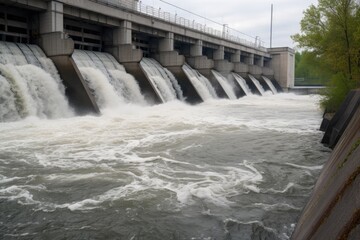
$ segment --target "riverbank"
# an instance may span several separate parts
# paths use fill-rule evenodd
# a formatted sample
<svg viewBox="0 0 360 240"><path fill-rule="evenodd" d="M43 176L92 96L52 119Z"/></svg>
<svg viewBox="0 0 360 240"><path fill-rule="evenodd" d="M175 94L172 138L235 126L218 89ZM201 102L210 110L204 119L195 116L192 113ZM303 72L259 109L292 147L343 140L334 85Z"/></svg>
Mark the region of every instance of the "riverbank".
<svg viewBox="0 0 360 240"><path fill-rule="evenodd" d="M359 105L360 93L360 89L351 92L340 109L335 115L328 125L324 137L335 147L329 159L326 163L319 177L309 200L303 211L292 236L292 240L309 239L360 239L360 138L360 110Z"/></svg>

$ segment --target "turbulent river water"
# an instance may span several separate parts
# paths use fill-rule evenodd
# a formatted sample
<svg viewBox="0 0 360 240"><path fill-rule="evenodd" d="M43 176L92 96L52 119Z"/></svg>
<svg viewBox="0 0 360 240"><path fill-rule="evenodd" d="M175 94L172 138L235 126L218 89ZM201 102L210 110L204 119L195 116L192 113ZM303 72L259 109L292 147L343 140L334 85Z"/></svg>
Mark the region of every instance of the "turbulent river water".
<svg viewBox="0 0 360 240"><path fill-rule="evenodd" d="M123 105L118 109L106 109L101 116L72 117L53 120L30 118L15 122L0 123L0 239L258 239L289 239L299 216L309 196L324 163L329 155L329 151L319 143L322 134L318 131L321 118L317 96L298 96L290 94L249 96L236 100L212 100L193 106L176 101L154 106Z"/></svg>

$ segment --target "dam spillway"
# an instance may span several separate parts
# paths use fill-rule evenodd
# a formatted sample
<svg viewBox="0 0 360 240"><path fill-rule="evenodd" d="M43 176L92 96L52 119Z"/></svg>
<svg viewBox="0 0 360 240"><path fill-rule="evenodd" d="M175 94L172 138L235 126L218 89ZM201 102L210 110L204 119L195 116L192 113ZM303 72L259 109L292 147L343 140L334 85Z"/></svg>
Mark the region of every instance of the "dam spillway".
<svg viewBox="0 0 360 240"><path fill-rule="evenodd" d="M84 0L84 2L58 1L40 1L30 0L26 4L16 3L12 0L6 0L1 3L0 26L4 31L0 31L0 38L5 41L16 42L36 43L53 62L62 78L70 104L78 114L98 113L100 108L110 105L114 106L118 102L141 104L145 102L157 103L175 100L188 101L194 103L209 98L224 98L237 99L245 94L235 79L231 76L232 71L248 80L250 73L262 83L263 76L277 81L285 89L291 86L291 75L282 73L291 66L293 59L292 51L287 48L268 49L248 41L239 41L206 28L191 27L183 21L177 22L175 17L175 23L160 14L156 16L147 11L143 14L141 2L132 1L120 2L94 1ZM88 70L101 78L105 77L109 85L105 87L105 80L100 81L102 87L92 87L97 81L83 70L85 66L75 66L76 54L74 50L88 51L91 61L98 59L101 52L109 53L100 62L108 63L108 58L113 58L106 67L102 67L95 61L96 71L94 66ZM198 78L204 86L198 85L198 92L183 67L186 64L197 72L190 77ZM121 75L127 72L136 80L116 80L113 71ZM108 94L96 94L106 87ZM115 70L121 63L126 71ZM259 86L253 92L263 93ZM249 80L256 83L247 84L256 86L257 81ZM273 90L265 84L266 90ZM128 12L132 14L132 18L128 18ZM81 10L84 14L75 14ZM204 96L198 96L200 91ZM110 103L116 97L120 98ZM187 30L184 35L183 28Z"/></svg>
<svg viewBox="0 0 360 240"><path fill-rule="evenodd" d="M41 49L34 45L20 44L0 42L0 96L1 98L0 121L12 121L31 116L43 118L55 118L72 116L74 114L65 96L65 90L60 78L53 64L44 54Z"/></svg>
<svg viewBox="0 0 360 240"><path fill-rule="evenodd" d="M54 65L50 59L46 57L40 48L35 45L18 44L6 42L1 42L1 50L0 54L2 61L2 90L7 98L2 119L17 119L28 116L50 117L48 118L69 116L72 110L63 110L69 105L65 95L65 89ZM149 104L145 98L137 80L131 74L127 73L125 69L111 54L101 52L81 50L75 50L71 56L80 72L97 104L101 108L118 107L122 104L136 104L145 105ZM155 94L164 102L177 100L184 101L186 100L180 85L175 76L167 69L161 66L156 60L149 58L143 58L139 65L138 70L143 71ZM14 77L19 81L23 82L20 86L32 83L34 80L25 75L25 81L23 74L19 74L20 68L15 68L11 74L7 68L11 69L15 65L19 66L25 65L31 68L39 69L50 74L49 81L58 84L59 93L61 97L57 97L57 103L60 107L47 107L50 109L38 109L48 104L40 101L46 101L45 95L41 97L37 96L39 94L46 94L46 92L20 94L15 85L9 85ZM192 68L187 64L184 64L181 69L203 101L211 99L217 99L218 95L212 82L196 70ZM218 84L226 93L226 97L232 100L236 100L235 87L231 82L232 81L213 69L211 72ZM233 73L234 79L246 95L250 94L249 88L244 79L235 73ZM249 77L259 93L262 95L266 92L258 80L250 74ZM270 84L269 89L273 90L273 93L277 93L270 80L264 77L265 83ZM22 87L22 92L32 88ZM57 109L63 109L56 113L52 113ZM48 102L55 103L50 98ZM13 65L10 68L7 64ZM50 96L57 96L55 93ZM11 116L6 118L5 115Z"/></svg>
<svg viewBox="0 0 360 240"><path fill-rule="evenodd" d="M107 53L79 50L75 50L72 56L80 70L82 75L87 82L100 108L105 107L115 107L123 103L145 104L146 103L139 86L134 77L127 73L122 65L119 64L111 55Z"/></svg>

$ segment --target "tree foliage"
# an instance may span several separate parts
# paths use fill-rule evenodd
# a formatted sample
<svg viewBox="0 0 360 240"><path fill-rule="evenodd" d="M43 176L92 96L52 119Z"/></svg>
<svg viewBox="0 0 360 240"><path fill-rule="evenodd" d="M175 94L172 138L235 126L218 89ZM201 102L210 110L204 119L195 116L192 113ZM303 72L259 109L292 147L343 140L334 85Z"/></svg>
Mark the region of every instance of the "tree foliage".
<svg viewBox="0 0 360 240"><path fill-rule="evenodd" d="M329 76L330 80L328 89L324 93L323 106L331 110L336 110L348 92L352 89L360 86L360 5L359 0L318 0L317 6L312 5L305 11L301 24L301 33L292 36L293 40L302 48L307 52L309 59L315 63L319 73L324 72Z"/></svg>
<svg viewBox="0 0 360 240"><path fill-rule="evenodd" d="M300 52L296 52L295 55L295 78L299 79L303 79L304 83L302 84L311 85L326 85L331 76L327 73L329 72L322 70L326 68L321 65L323 65L321 59L320 59L312 52L307 51L304 51Z"/></svg>

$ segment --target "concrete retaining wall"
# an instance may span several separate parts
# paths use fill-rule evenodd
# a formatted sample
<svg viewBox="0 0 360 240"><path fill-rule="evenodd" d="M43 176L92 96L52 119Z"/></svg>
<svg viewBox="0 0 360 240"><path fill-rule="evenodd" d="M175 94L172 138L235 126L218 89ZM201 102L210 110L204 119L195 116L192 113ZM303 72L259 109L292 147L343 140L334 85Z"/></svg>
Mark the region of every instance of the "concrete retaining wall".
<svg viewBox="0 0 360 240"><path fill-rule="evenodd" d="M293 240L326 239L347 239L356 240L360 239L360 145L360 109L358 106L354 108L354 113L350 119L345 130L324 167L315 186L309 201L305 207L295 229L291 239Z"/></svg>
<svg viewBox="0 0 360 240"><path fill-rule="evenodd" d="M340 108L333 117L327 125L324 136L321 143L327 144L330 148L334 148L344 131L353 116L360 105L360 89L358 90L354 90L349 93L345 100L340 107Z"/></svg>

